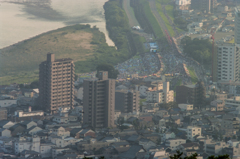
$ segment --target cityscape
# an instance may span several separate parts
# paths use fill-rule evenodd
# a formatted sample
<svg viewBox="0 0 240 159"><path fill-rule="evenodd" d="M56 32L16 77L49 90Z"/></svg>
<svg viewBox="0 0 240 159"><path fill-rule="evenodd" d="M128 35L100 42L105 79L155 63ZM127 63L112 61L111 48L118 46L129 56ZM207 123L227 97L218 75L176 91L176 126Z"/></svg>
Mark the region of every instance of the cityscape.
<svg viewBox="0 0 240 159"><path fill-rule="evenodd" d="M79 0L0 0L0 159L7 159L119 159L240 159L240 0Z"/></svg>

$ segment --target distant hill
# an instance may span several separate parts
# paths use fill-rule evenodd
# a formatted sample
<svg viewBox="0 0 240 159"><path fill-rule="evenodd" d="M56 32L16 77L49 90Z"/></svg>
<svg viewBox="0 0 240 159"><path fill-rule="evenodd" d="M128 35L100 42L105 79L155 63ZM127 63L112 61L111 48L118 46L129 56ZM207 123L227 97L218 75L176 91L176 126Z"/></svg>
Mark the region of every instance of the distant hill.
<svg viewBox="0 0 240 159"><path fill-rule="evenodd" d="M39 35L35 37L18 43L0 50L0 84L6 84L16 82L30 82L38 78L38 67L40 63L46 59L46 54L50 52L56 54L56 58L71 58L74 60L76 67L76 73L86 72L95 70L98 63L108 63L115 64L125 59L121 57L121 52L116 51L115 47L111 47L106 44L105 35L101 32L95 27L91 28L90 25L75 25L62 28Z"/></svg>

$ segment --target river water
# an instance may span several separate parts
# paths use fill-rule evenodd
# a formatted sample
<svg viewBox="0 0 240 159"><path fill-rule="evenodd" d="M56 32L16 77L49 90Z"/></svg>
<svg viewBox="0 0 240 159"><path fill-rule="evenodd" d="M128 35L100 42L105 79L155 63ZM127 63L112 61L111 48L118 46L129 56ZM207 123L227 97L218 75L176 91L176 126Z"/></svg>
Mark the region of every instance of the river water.
<svg viewBox="0 0 240 159"><path fill-rule="evenodd" d="M51 0L51 3L48 5L31 5L3 2L0 0L0 49L26 39L30 38L45 32L59 28L69 25L78 24L89 24L92 26L96 25L106 36L106 40L109 45L114 47L114 44L108 36L108 31L107 33L105 22L103 5L107 0Z"/></svg>

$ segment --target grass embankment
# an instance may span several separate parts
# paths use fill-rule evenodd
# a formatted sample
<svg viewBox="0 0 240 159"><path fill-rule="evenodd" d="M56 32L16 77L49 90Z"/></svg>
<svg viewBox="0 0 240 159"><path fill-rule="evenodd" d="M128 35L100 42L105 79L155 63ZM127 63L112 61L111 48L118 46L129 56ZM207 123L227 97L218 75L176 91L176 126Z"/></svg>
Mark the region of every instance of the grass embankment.
<svg viewBox="0 0 240 159"><path fill-rule="evenodd" d="M171 36L175 36L174 30L173 29L164 13L162 9L161 2L161 0L157 0L156 3L157 8L158 12L162 18ZM169 13L171 10L168 10ZM168 7L168 9L172 9L170 8ZM173 7L172 8L173 10Z"/></svg>
<svg viewBox="0 0 240 159"><path fill-rule="evenodd" d="M156 3L156 5L158 9L158 11L165 23L171 35L175 35L175 34L172 27L169 22L167 18L163 12L163 11L161 7L161 5L165 5L165 10L167 14L172 21L173 23L175 19L174 12L176 12L172 3L170 0L157 0ZM175 28L179 31L177 32L183 32L183 30L177 27Z"/></svg>
<svg viewBox="0 0 240 159"><path fill-rule="evenodd" d="M149 4L150 3L146 0L131 0L131 6L134 8L134 12L137 19L140 24L146 32L150 33L154 33L154 36L159 39L165 38L162 30L156 19L151 11Z"/></svg>
<svg viewBox="0 0 240 159"><path fill-rule="evenodd" d="M192 67L188 67L189 73L190 74L192 83L194 84L198 82L198 77L197 77L195 72L193 68Z"/></svg>

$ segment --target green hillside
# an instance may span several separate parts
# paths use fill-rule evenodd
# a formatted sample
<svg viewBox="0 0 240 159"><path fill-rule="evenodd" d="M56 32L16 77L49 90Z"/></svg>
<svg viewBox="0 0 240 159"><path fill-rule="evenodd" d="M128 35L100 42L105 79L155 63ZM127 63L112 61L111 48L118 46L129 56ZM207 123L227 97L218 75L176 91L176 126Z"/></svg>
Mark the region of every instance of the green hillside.
<svg viewBox="0 0 240 159"><path fill-rule="evenodd" d="M106 44L105 35L101 32L95 27L91 28L90 25L75 25L62 28L42 34L33 38L18 43L8 47L0 50L0 84L7 84L17 82L17 83L30 82L36 80L38 77L38 67L40 63L46 59L46 54L50 52L56 54L56 58L66 58L68 57L73 59L75 63L76 67L76 73L94 71L98 63L105 63L116 64L125 60L129 57L122 52L116 50L115 47L111 47Z"/></svg>

